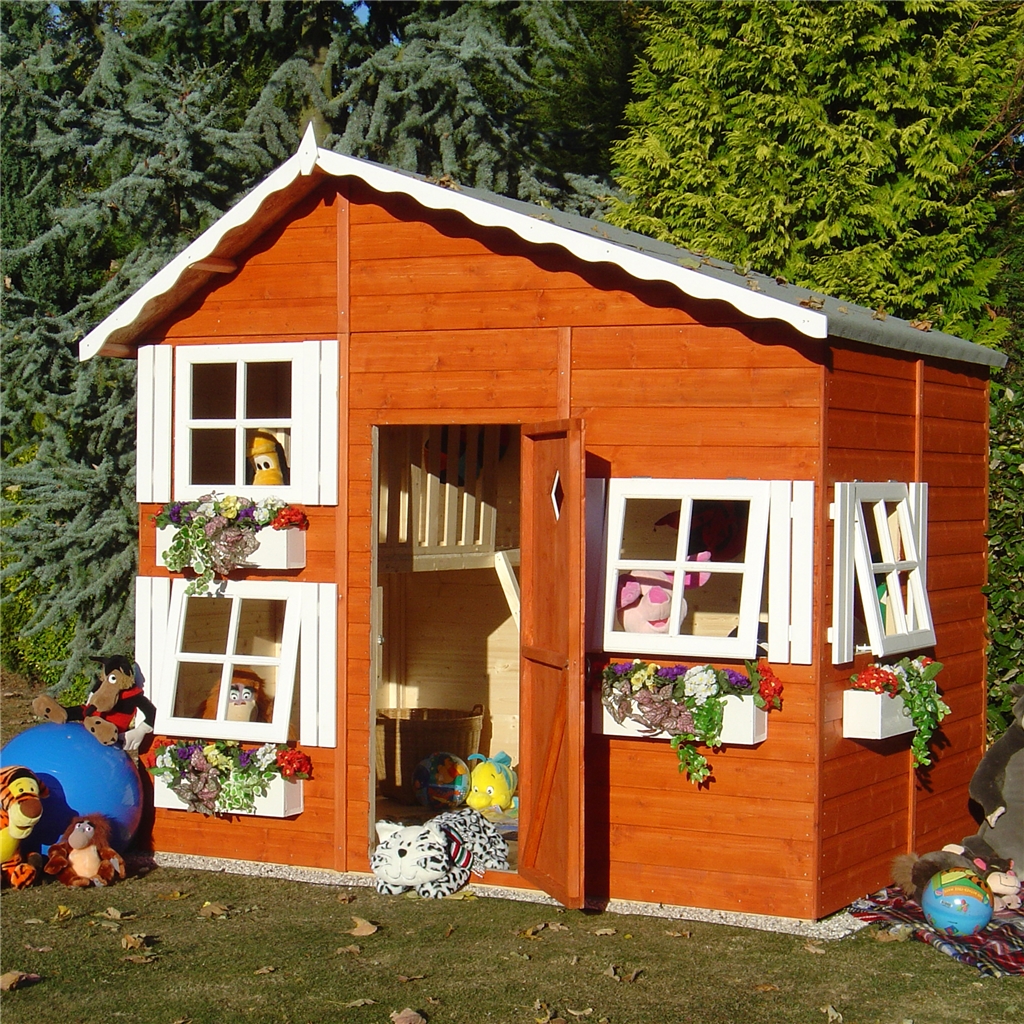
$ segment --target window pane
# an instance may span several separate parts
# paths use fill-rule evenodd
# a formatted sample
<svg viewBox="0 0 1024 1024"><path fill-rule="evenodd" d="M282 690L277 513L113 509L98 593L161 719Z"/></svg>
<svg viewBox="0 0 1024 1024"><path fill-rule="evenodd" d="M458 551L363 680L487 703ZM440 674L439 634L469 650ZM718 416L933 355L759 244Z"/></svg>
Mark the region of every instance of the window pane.
<svg viewBox="0 0 1024 1024"><path fill-rule="evenodd" d="M234 486L236 482L235 477L235 431L231 429L193 429L191 433L191 476L190 483L200 485L211 485Z"/></svg>
<svg viewBox="0 0 1024 1024"><path fill-rule="evenodd" d="M712 573L707 575L703 584L698 586L698 580L692 580L693 585L687 585L683 595L687 607L684 613L680 633L694 636L727 637L735 634L739 626L740 599L744 575L737 573Z"/></svg>
<svg viewBox="0 0 1024 1024"><path fill-rule="evenodd" d="M692 506L690 529L685 557L692 559L710 552L710 560L720 562L743 562L745 554L750 507L748 500L724 500L694 499Z"/></svg>
<svg viewBox="0 0 1024 1024"><path fill-rule="evenodd" d="M246 430L246 484L254 486L281 486L290 484L290 453L291 433L289 428L251 428Z"/></svg>
<svg viewBox="0 0 1024 1024"><path fill-rule="evenodd" d="M878 533L875 515L875 505L864 502L862 506L862 514L866 530L869 556L871 561L876 563L884 561Z"/></svg>
<svg viewBox="0 0 1024 1024"><path fill-rule="evenodd" d="M682 504L679 498L627 498L625 506L623 532L619 555L623 559L675 560L676 555L681 508Z"/></svg>
<svg viewBox="0 0 1024 1024"><path fill-rule="evenodd" d="M236 367L234 363L197 363L192 366L192 419L234 419L236 415Z"/></svg>
<svg viewBox="0 0 1024 1024"><path fill-rule="evenodd" d="M237 665L233 668L226 719L234 721L247 721L268 723L272 721L278 677L278 670L276 666L259 666Z"/></svg>
<svg viewBox="0 0 1024 1024"><path fill-rule="evenodd" d="M239 655L252 655L270 657L276 657L280 655L286 605L285 600L271 600L244 598L241 601L241 611L235 653Z"/></svg>
<svg viewBox="0 0 1024 1024"><path fill-rule="evenodd" d="M278 419L286 419L292 416L291 402L292 366L290 360L279 362L259 362L246 364L246 394L245 415L247 419L259 418Z"/></svg>
<svg viewBox="0 0 1024 1024"><path fill-rule="evenodd" d="M214 719L216 715L217 703L219 695L222 670L221 664L180 662L178 666L178 677L175 691L174 714L177 717L203 719ZM211 599L206 603L215 603Z"/></svg>
<svg viewBox="0 0 1024 1024"><path fill-rule="evenodd" d="M186 605L184 630L181 650L186 653L223 655L227 652L228 632L232 602L228 600L194 597L189 597Z"/></svg>
<svg viewBox="0 0 1024 1024"><path fill-rule="evenodd" d="M675 573L656 570L638 570L620 571L617 578L616 599L615 630L628 633L667 634L670 630L671 604Z"/></svg>

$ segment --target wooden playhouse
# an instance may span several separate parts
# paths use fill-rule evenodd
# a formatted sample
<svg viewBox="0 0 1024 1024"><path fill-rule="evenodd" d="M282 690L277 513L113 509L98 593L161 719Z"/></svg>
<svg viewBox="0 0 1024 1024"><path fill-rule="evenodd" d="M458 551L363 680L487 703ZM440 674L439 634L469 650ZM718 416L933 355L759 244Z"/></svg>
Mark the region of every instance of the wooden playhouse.
<svg viewBox="0 0 1024 1024"><path fill-rule="evenodd" d="M611 898L817 919L886 884L894 854L934 849L974 831L966 787L984 748L988 373L1003 357L963 341L597 223L318 149L309 132L298 151L84 339L80 355L138 359L139 564L136 650L167 736L299 743L315 765L299 804L224 819L158 807L152 835L155 850L364 873L378 817L415 814L402 800L394 731L440 729L438 746L508 752L520 768L520 819L512 874L492 873L485 881L545 890L568 906ZM771 712L764 741L719 749L710 786L689 785L666 741L619 735L603 725L593 679L611 658L741 667L761 654L784 684L783 710ZM311 528L286 550L265 552L209 597L185 596L183 575L164 569L152 515L165 503L214 492L257 497L271 492L306 509ZM912 769L908 738L844 738L843 695L852 672L906 653L927 653L945 664L938 683L950 708L927 772ZM702 575L707 586L673 594L672 620L658 636L627 632L615 612L616 580L636 567ZM224 694L234 671L255 673L271 702L261 721L229 721ZM290 470L286 485L257 486L245 477L254 432L271 435ZM725 514L738 528L737 543L698 562L697 522ZM212 687L214 711L196 710Z"/></svg>

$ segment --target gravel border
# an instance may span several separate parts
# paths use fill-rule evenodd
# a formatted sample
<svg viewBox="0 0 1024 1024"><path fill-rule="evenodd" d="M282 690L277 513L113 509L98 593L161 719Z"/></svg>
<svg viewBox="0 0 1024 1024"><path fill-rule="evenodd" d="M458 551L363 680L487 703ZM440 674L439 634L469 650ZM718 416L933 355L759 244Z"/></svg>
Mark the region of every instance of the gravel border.
<svg viewBox="0 0 1024 1024"><path fill-rule="evenodd" d="M662 904L620 900L592 901L586 903L587 909L622 915L628 914L674 920L685 920L781 933L822 940L838 940L855 933L867 925L844 910L818 921ZM321 885L372 887L374 883L373 874L221 858L169 853L156 853L145 860L160 867L204 870L258 877L270 877ZM515 887L473 884L466 887L479 897L500 898L557 907L562 905L543 892Z"/></svg>

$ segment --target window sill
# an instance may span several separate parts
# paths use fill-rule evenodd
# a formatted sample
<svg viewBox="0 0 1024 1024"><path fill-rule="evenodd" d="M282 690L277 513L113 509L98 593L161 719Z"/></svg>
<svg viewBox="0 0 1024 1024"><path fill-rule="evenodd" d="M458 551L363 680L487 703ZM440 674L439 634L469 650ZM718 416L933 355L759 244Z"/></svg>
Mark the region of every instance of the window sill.
<svg viewBox="0 0 1024 1024"><path fill-rule="evenodd" d="M295 528L277 530L267 527L256 534L260 545L241 566L241 568L282 569L300 569L306 567L306 532ZM177 529L172 526L158 528L156 532L156 565L166 567L162 554L170 547Z"/></svg>
<svg viewBox="0 0 1024 1024"><path fill-rule="evenodd" d="M255 812L239 811L224 812L230 814L285 818L300 814L304 810L303 780L289 779L278 776L270 784L266 795L255 800ZM154 806L165 809L187 811L188 807L167 785L160 776L154 776Z"/></svg>
<svg viewBox="0 0 1024 1024"><path fill-rule="evenodd" d="M846 689L843 696L843 737L848 738L878 740L917 731L905 707L903 698L899 695L894 697L865 690Z"/></svg>

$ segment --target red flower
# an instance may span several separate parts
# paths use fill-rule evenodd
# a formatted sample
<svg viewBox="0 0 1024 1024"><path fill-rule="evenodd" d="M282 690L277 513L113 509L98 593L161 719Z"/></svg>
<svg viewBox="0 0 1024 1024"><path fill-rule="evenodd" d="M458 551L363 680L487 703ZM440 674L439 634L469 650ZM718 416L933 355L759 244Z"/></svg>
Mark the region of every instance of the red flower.
<svg viewBox="0 0 1024 1024"><path fill-rule="evenodd" d="M147 768L151 768L155 767L157 758L163 750L173 745L169 743L159 743L146 752L139 755L139 761Z"/></svg>
<svg viewBox="0 0 1024 1024"><path fill-rule="evenodd" d="M781 708L781 696L783 689L783 684L771 669L765 658L758 661L757 670L760 677L759 692L767 707L777 709Z"/></svg>
<svg viewBox="0 0 1024 1024"><path fill-rule="evenodd" d="M310 778L312 771L312 763L310 758L303 752L297 749L290 749L277 752L276 762L284 778Z"/></svg>
<svg viewBox="0 0 1024 1024"><path fill-rule="evenodd" d="M870 665L857 675L852 675L850 681L853 688L872 691L878 694L887 693L891 697L896 695L899 689L899 678L889 669L876 665Z"/></svg>
<svg viewBox="0 0 1024 1024"><path fill-rule="evenodd" d="M291 527L295 527L303 531L308 530L309 524L307 516L303 510L294 506L287 506L280 510L270 525L277 531Z"/></svg>

